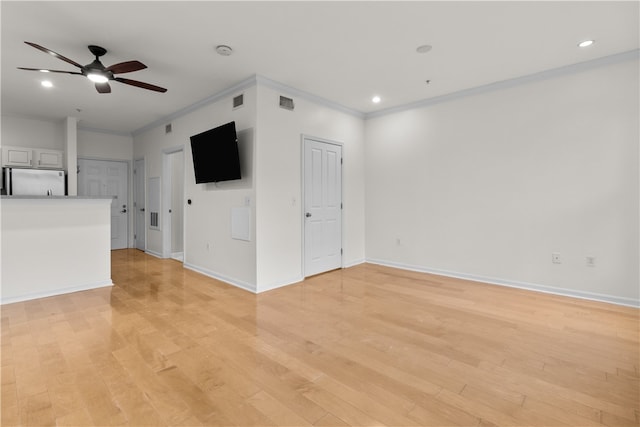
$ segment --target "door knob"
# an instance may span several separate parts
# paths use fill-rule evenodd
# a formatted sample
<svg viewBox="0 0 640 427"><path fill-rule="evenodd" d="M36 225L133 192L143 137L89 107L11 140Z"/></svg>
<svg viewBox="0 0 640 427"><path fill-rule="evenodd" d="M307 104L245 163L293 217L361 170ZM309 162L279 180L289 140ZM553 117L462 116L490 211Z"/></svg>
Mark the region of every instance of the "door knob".
<svg viewBox="0 0 640 427"><path fill-rule="evenodd" d="M312 216L313 215L309 212L308 211L305 215L307 218Z"/></svg>
<svg viewBox="0 0 640 427"><path fill-rule="evenodd" d="M121 213L126 213L127 211L128 210L125 209L121 210Z"/></svg>

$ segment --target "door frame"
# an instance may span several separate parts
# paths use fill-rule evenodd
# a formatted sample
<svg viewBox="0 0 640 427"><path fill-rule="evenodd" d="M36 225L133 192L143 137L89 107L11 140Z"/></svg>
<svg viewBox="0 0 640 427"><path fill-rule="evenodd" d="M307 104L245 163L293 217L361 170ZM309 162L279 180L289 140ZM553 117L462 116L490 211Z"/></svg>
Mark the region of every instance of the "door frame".
<svg viewBox="0 0 640 427"><path fill-rule="evenodd" d="M80 173L79 172L78 160L101 161L126 163L127 167L127 217L126 248L130 248L136 244L133 241L133 228L131 210L130 208L133 206L132 170L133 166L131 160L111 158L104 158L88 156L78 156L76 160L77 167L76 174Z"/></svg>
<svg viewBox="0 0 640 427"><path fill-rule="evenodd" d="M135 210L133 217L133 234L134 234L132 247L146 252L147 240L147 226L146 197L147 193L146 182L146 161L145 157L133 159L132 177L134 178L132 183L133 193L133 201L131 205ZM142 179L143 194L142 197L145 210L142 216L143 220L140 228L137 220L138 216L138 208L137 203L140 201L137 192L138 186L136 180ZM144 242L144 246L142 249L137 247L137 241L136 237L140 232L141 230ZM137 173L137 163L142 161L143 172L141 179Z"/></svg>
<svg viewBox="0 0 640 427"><path fill-rule="evenodd" d="M168 213L171 206L171 192L172 188L170 155L179 152L183 152L183 171L182 206L183 212L185 212L184 206L184 202L186 191L186 159L184 146L180 145L162 150L162 177L161 200L162 244L162 258L172 258L171 232L172 233L171 215ZM184 244L186 225L186 215L183 214L182 238L183 242L183 263L186 258L186 248Z"/></svg>
<svg viewBox="0 0 640 427"><path fill-rule="evenodd" d="M301 163L300 167L301 173L301 200L300 207L301 229L301 270L303 279L307 277L305 270L305 253L306 249L305 240L306 231L305 211L306 204L305 179L305 140L311 140L326 144L335 145L341 147L343 161L341 165L341 174L342 178L340 187L342 208L340 213L341 225L340 233L341 239L341 247L344 248L344 182L344 169L345 165L344 160L345 154L344 143L338 141L317 137L307 134L301 134ZM340 268L344 268L344 249L340 256Z"/></svg>

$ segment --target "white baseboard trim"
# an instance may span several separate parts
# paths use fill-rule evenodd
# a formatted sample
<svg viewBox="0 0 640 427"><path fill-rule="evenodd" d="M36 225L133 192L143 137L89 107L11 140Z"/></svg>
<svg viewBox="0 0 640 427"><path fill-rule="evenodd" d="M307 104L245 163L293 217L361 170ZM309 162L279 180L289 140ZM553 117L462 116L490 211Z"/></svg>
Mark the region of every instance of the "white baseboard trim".
<svg viewBox="0 0 640 427"><path fill-rule="evenodd" d="M33 293L10 297L4 297L0 298L0 305L10 304L14 303L43 298L60 295L82 291L90 290L105 287L113 286L113 282L109 279L107 280L87 284L41 292L37 292Z"/></svg>
<svg viewBox="0 0 640 427"><path fill-rule="evenodd" d="M178 261L183 262L184 260L184 252L174 252L171 254L171 258Z"/></svg>
<svg viewBox="0 0 640 427"><path fill-rule="evenodd" d="M269 284L265 286L260 286L260 290L256 293L260 293L268 291L287 286L301 282L305 279L301 276L297 276L297 277L282 281L283 282L278 282Z"/></svg>
<svg viewBox="0 0 640 427"><path fill-rule="evenodd" d="M253 293L256 293L256 286L247 282L228 277L220 274L211 270L188 263L184 262L183 265L184 268L191 270L223 282L236 287L240 288Z"/></svg>
<svg viewBox="0 0 640 427"><path fill-rule="evenodd" d="M364 264L362 263L368 262L363 258L361 259L360 259L345 263L343 267L344 268L348 268L353 267L357 265Z"/></svg>
<svg viewBox="0 0 640 427"><path fill-rule="evenodd" d="M463 273L449 271L414 265L399 263L391 261L376 259L367 259L365 262L407 270L432 274L480 282L495 285L528 290L576 298L596 301L637 308L640 308L640 300L636 300L631 298L574 290L531 283L514 281Z"/></svg>
<svg viewBox="0 0 640 427"><path fill-rule="evenodd" d="M145 253L153 256L159 258L164 259L164 257L160 253L150 250L146 249L148 250L145 250Z"/></svg>

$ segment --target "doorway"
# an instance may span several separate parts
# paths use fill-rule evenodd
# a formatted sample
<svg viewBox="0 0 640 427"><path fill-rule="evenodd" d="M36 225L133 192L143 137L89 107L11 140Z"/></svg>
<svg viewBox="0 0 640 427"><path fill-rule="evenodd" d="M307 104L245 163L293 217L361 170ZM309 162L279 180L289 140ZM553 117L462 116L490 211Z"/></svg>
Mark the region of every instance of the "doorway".
<svg viewBox="0 0 640 427"><path fill-rule="evenodd" d="M304 276L310 276L342 267L342 144L305 136L303 140L303 159L304 237Z"/></svg>
<svg viewBox="0 0 640 427"><path fill-rule="evenodd" d="M134 175L134 184L133 188L134 192L134 200L133 204L134 210L134 243L136 248L143 251L146 251L146 235L145 212L146 207L145 192L145 163L144 159L138 159L134 161L133 177Z"/></svg>
<svg viewBox="0 0 640 427"><path fill-rule="evenodd" d="M114 197L111 204L111 250L128 248L128 172L129 166L128 162L120 161L78 159L78 196Z"/></svg>
<svg viewBox="0 0 640 427"><path fill-rule="evenodd" d="M163 151L163 170L164 182L162 202L163 206L163 211L168 214L164 216L163 225L163 256L166 258L171 258L184 262L184 152L182 147L173 149Z"/></svg>

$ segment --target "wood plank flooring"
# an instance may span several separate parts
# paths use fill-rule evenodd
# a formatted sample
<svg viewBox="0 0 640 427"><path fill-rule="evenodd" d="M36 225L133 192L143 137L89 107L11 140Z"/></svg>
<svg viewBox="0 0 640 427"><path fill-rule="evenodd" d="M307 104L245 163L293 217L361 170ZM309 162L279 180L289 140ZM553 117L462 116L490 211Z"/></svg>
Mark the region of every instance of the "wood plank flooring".
<svg viewBox="0 0 640 427"><path fill-rule="evenodd" d="M630 308L489 285L365 264L313 277L304 282L257 296L185 269L177 261L156 259L135 250L113 251L112 276L116 286L2 306L1 377L2 425L73 426L105 425L256 426L457 426L639 426L639 310Z"/></svg>

